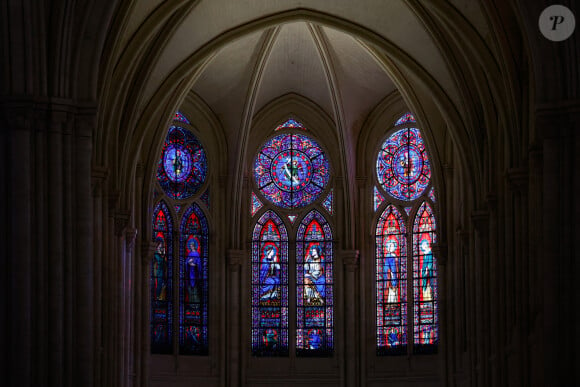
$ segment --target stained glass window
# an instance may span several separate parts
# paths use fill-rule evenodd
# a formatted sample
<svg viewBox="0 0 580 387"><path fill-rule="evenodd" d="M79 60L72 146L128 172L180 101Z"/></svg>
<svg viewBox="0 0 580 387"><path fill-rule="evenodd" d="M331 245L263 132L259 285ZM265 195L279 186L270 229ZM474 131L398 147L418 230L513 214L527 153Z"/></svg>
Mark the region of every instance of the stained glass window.
<svg viewBox="0 0 580 387"><path fill-rule="evenodd" d="M254 177L259 190L266 199L278 206L284 208L297 208L305 206L315 201L324 190L329 180L329 163L323 150L313 139L301 134L283 134L274 137L267 141L261 149L255 160L254 167Z"/></svg>
<svg viewBox="0 0 580 387"><path fill-rule="evenodd" d="M376 176L379 187L374 186L374 205L375 211L386 201L386 207L377 221L376 232L376 325L377 355L408 354L411 347L414 353L433 353L437 351L438 337L438 324L437 277L436 260L432 251L436 236L435 216L430 205L436 203L436 194L431 182L431 164L419 129L410 126L416 121L411 113L406 113L394 125L404 125L390 135L381 146L376 163Z"/></svg>
<svg viewBox="0 0 580 387"><path fill-rule="evenodd" d="M163 354L172 352L172 331L173 314L172 291L172 275L173 253L172 222L167 205L162 201L155 208L153 215L153 239L155 247L153 258L151 273L151 353Z"/></svg>
<svg viewBox="0 0 580 387"><path fill-rule="evenodd" d="M419 130L415 128L405 128L395 132L383 143L377 159L376 168L378 182L387 193L396 199L408 201L416 199L424 192L430 181L431 173L431 168L427 153Z"/></svg>
<svg viewBox="0 0 580 387"><path fill-rule="evenodd" d="M374 187L373 198L374 206L374 210L377 211L377 210L383 202L384 202L385 198L381 193L377 187L376 186Z"/></svg>
<svg viewBox="0 0 580 387"><path fill-rule="evenodd" d="M388 354L406 354L407 336L407 259L405 225L402 217L397 209L393 205L389 205L381 215L376 228L376 295L377 301L376 305L377 321L377 353L381 355Z"/></svg>
<svg viewBox="0 0 580 387"><path fill-rule="evenodd" d="M412 123L416 122L415 117L409 112L407 112L396 121L395 126L401 125L407 123Z"/></svg>
<svg viewBox="0 0 580 387"><path fill-rule="evenodd" d="M436 240L436 223L432 210L428 203L424 202L420 207L416 215L413 228L413 258L414 328L414 346L415 352L435 352L438 341L438 306L437 295L438 291L436 258L432 251L432 247Z"/></svg>
<svg viewBox="0 0 580 387"><path fill-rule="evenodd" d="M208 244L208 227L205 215L199 206L195 203L184 213L180 230L180 300L179 323L179 342L180 354L207 354L208 348Z"/></svg>
<svg viewBox="0 0 580 387"><path fill-rule="evenodd" d="M286 229L282 221L272 210L264 213L259 219L254 229L252 247L252 353L257 356L288 356L288 239Z"/></svg>
<svg viewBox="0 0 580 387"><path fill-rule="evenodd" d="M333 246L331 228L325 218L317 210L311 210L300 223L297 234L296 251L296 268L297 280L296 284L297 304L297 310L296 351L298 356L326 356L332 354L334 346L333 335Z"/></svg>
<svg viewBox="0 0 580 387"><path fill-rule="evenodd" d="M160 160L159 160L157 172L157 178L165 193L172 198L177 199L185 199L195 194L205 181L207 170L207 162L205 152L200 143L190 130L176 126L171 126L167 135Z"/></svg>
<svg viewBox="0 0 580 387"><path fill-rule="evenodd" d="M289 119L282 124L277 127L276 127L275 131L278 131L284 129L299 129L306 130L306 129L301 123L296 120L292 119Z"/></svg>
<svg viewBox="0 0 580 387"><path fill-rule="evenodd" d="M188 124L190 124L190 122L184 114L178 111L177 111L174 116L174 121L182 122Z"/></svg>
<svg viewBox="0 0 580 387"><path fill-rule="evenodd" d="M263 207L263 203L259 200L255 193L252 192L251 197L251 216L253 216Z"/></svg>
<svg viewBox="0 0 580 387"><path fill-rule="evenodd" d="M333 190L331 189L325 200L322 203L323 207L328 211L328 213L332 215L333 213Z"/></svg>

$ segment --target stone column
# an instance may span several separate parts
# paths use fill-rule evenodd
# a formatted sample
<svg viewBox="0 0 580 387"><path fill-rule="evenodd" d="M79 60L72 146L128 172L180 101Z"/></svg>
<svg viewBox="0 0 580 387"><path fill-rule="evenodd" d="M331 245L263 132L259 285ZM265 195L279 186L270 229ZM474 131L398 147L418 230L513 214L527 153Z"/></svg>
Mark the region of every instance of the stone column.
<svg viewBox="0 0 580 387"><path fill-rule="evenodd" d="M139 355L142 366L137 377L136 385L145 387L149 386L150 347L151 331L151 299L150 282L151 264L156 248L156 244L148 240L143 240L141 246L141 254L142 259L141 264L141 276L142 280L140 290L141 300L143 300L142 308L139 315L139 325L143 327L137 341L141 342Z"/></svg>
<svg viewBox="0 0 580 387"><path fill-rule="evenodd" d="M340 254L344 267L344 288L345 286L344 299L344 341L345 355L344 359L345 363L345 386L358 386L358 362L360 350L358 345L359 341L356 335L359 320L360 312L359 304L357 296L359 294L356 279L359 262L359 250L341 250Z"/></svg>
<svg viewBox="0 0 580 387"><path fill-rule="evenodd" d="M227 334L229 340L227 340L227 350L228 362L226 372L227 376L226 385L232 387L239 386L241 377L241 344L240 340L241 328L241 287L240 269L244 258L248 256L244 250L227 250L228 276L228 280L225 287L229 290L227 303L228 307L226 312L229 330Z"/></svg>

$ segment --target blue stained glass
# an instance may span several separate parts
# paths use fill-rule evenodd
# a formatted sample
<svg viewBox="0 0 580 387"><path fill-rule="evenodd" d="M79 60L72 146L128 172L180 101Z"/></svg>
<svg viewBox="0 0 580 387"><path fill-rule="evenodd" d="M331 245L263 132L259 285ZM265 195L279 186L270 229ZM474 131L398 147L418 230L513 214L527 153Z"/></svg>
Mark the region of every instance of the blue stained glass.
<svg viewBox="0 0 580 387"><path fill-rule="evenodd" d="M262 203L255 194L255 193L252 192L251 197L251 216L254 216L259 210L259 209L263 207L263 205Z"/></svg>
<svg viewBox="0 0 580 387"><path fill-rule="evenodd" d="M415 117L409 112L407 112L396 121L395 126L401 125L407 123L412 122L412 123L416 122Z"/></svg>
<svg viewBox="0 0 580 387"><path fill-rule="evenodd" d="M413 267L414 327L414 351L418 353L429 353L436 352L439 339L438 322L438 302L437 261L432 250L433 245L436 241L436 224L432 209L426 201L420 207L415 218L413 230Z"/></svg>
<svg viewBox="0 0 580 387"><path fill-rule="evenodd" d="M332 215L333 213L333 190L331 189L328 195L322 204L324 208L328 211L328 213Z"/></svg>
<svg viewBox="0 0 580 387"><path fill-rule="evenodd" d="M406 241L405 224L400 213L393 205L389 205L382 213L376 228L376 302L377 329L376 333L377 341L377 355L400 354L405 354L407 342L407 297L406 293L407 285Z"/></svg>
<svg viewBox="0 0 580 387"><path fill-rule="evenodd" d="M296 120L292 119L290 119L285 122L277 127L276 127L275 131L278 131L284 129L299 129L306 130L306 129L301 123Z"/></svg>
<svg viewBox="0 0 580 387"><path fill-rule="evenodd" d="M288 356L288 237L282 220L272 211L267 211L259 219L254 228L252 246L252 297L251 301L252 307L252 354L256 356Z"/></svg>
<svg viewBox="0 0 580 387"><path fill-rule="evenodd" d="M191 354L204 355L208 353L208 306L209 302L208 295L208 226L206 218L200 207L195 202L184 214L180 229L181 234L180 247L180 285L179 342L180 354Z"/></svg>
<svg viewBox="0 0 580 387"><path fill-rule="evenodd" d="M158 181L166 194L172 198L177 199L185 199L195 194L205 181L207 170L207 161L204 149L190 130L176 126L172 126L169 130L158 165L157 176Z"/></svg>
<svg viewBox="0 0 580 387"><path fill-rule="evenodd" d="M376 164L377 177L380 184L390 195L397 199L408 201L416 199L424 192L430 181L431 173L430 164L422 138L418 129L414 128L406 128L397 131L390 136L383 144L378 156Z"/></svg>
<svg viewBox="0 0 580 387"><path fill-rule="evenodd" d="M188 124L190 124L190 122L182 112L177 111L174 116L174 121L182 122Z"/></svg>
<svg viewBox="0 0 580 387"><path fill-rule="evenodd" d="M318 211L314 210L307 214L300 224L297 234L296 251L297 279L296 283L297 309L296 352L298 356L328 356L332 354L334 349L333 334L333 269L333 257L332 234L330 226L324 217Z"/></svg>
<svg viewBox="0 0 580 387"><path fill-rule="evenodd" d="M376 186L375 185L373 195L374 209L375 213L377 210L381 205L384 201L385 199L384 197Z"/></svg>
<svg viewBox="0 0 580 387"><path fill-rule="evenodd" d="M162 200L155 208L153 215L153 239L155 246L151 272L151 352L155 354L167 354L172 352L173 323L172 280L173 253L172 226L173 223L167 206Z"/></svg>
<svg viewBox="0 0 580 387"><path fill-rule="evenodd" d="M254 162L254 179L259 190L272 203L283 208L298 208L308 205L318 198L325 188L329 180L329 163L323 151L315 141L301 134L282 134L268 140L261 149Z"/></svg>

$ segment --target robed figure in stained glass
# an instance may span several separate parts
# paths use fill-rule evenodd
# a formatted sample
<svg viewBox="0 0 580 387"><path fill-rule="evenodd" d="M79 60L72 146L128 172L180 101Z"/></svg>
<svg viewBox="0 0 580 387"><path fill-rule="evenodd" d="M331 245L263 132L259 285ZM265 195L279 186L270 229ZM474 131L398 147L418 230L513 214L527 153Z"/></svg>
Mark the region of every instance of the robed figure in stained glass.
<svg viewBox="0 0 580 387"><path fill-rule="evenodd" d="M320 247L318 243L312 243L305 258L304 271L304 285L305 287L304 292L306 301L306 305L324 305L325 289L325 280L323 262L323 258Z"/></svg>
<svg viewBox="0 0 580 387"><path fill-rule="evenodd" d="M433 255L431 250L429 238L428 234L424 234L424 239L421 239L420 244L420 253L422 258L421 267L421 301L428 301L432 300L432 292L431 279L433 275Z"/></svg>
<svg viewBox="0 0 580 387"><path fill-rule="evenodd" d="M266 244L263 249L260 270L260 300L269 304L271 304L280 299L280 263L278 254L278 250L275 244Z"/></svg>
<svg viewBox="0 0 580 387"><path fill-rule="evenodd" d="M387 303L395 303L399 301L398 297L397 278L396 261L397 241L395 237L391 237L385 241L385 245L384 249L385 254L383 272L384 277L386 280L386 289Z"/></svg>
<svg viewBox="0 0 580 387"><path fill-rule="evenodd" d="M155 299L162 301L166 299L166 260L165 241L162 236L158 236L155 240L156 244L156 248L154 253L153 270L154 281L153 282L154 289Z"/></svg>
<svg viewBox="0 0 580 387"><path fill-rule="evenodd" d="M201 280L201 264L202 266L201 257L200 244L198 238L194 236L191 236L187 243L187 257L185 263L186 266L187 280L186 284L187 288L187 297L186 302L191 303L195 303L200 302L201 298L200 290Z"/></svg>

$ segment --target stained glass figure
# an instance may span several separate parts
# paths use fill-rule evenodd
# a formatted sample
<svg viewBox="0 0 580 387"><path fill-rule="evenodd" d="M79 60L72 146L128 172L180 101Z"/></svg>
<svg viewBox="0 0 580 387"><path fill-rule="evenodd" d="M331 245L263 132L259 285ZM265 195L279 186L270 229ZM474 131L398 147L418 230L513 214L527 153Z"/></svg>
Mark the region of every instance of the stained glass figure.
<svg viewBox="0 0 580 387"><path fill-rule="evenodd" d="M431 169L430 164L423 140L418 129L414 128L406 128L397 131L390 136L383 144L378 156L376 165L377 177L380 184L390 195L397 199L408 201L418 198L424 191L429 183L431 175Z"/></svg>
<svg viewBox="0 0 580 387"><path fill-rule="evenodd" d="M174 116L174 121L182 122L188 124L190 124L190 122L184 114L178 111L177 111Z"/></svg>
<svg viewBox="0 0 580 387"><path fill-rule="evenodd" d="M434 187L432 187L429 191L428 197L429 195L429 197L432 201L434 204L436 201L436 199Z"/></svg>
<svg viewBox="0 0 580 387"><path fill-rule="evenodd" d="M289 219L291 223L294 223L295 219L296 221L297 216L295 215L288 215L288 219Z"/></svg>
<svg viewBox="0 0 580 387"><path fill-rule="evenodd" d="M252 218L263 206L263 203L262 203L254 192L252 192L251 197L251 214Z"/></svg>
<svg viewBox="0 0 580 387"><path fill-rule="evenodd" d="M207 170L207 162L205 152L196 137L188 130L184 128L176 126L171 126L167 135L160 160L158 164L157 177L159 183L167 195L174 199L185 199L195 194L205 181Z"/></svg>
<svg viewBox="0 0 580 387"><path fill-rule="evenodd" d="M395 126L401 125L407 123L412 123L416 122L415 117L409 112L407 112L396 121Z"/></svg>
<svg viewBox="0 0 580 387"><path fill-rule="evenodd" d="M252 354L256 356L288 356L288 239L286 229L282 220L271 210L264 213L259 219L254 229L252 247Z"/></svg>
<svg viewBox="0 0 580 387"><path fill-rule="evenodd" d="M331 189L325 200L322 203L323 207L328 211L328 213L332 215L333 213L333 190Z"/></svg>
<svg viewBox="0 0 580 387"><path fill-rule="evenodd" d="M259 190L272 203L283 208L297 208L305 206L316 200L323 191L329 180L329 163L321 147L313 139L301 134L283 134L272 138L266 142L255 159L254 168L254 177Z"/></svg>
<svg viewBox="0 0 580 387"><path fill-rule="evenodd" d="M300 223L297 234L296 250L297 280L296 286L297 296L297 314L296 351L298 356L330 356L334 350L333 333L333 245L331 228L325 218L316 210L311 210Z"/></svg>
<svg viewBox="0 0 580 387"><path fill-rule="evenodd" d="M385 198L376 186L375 185L373 194L374 208L375 213L377 210L381 205L384 202Z"/></svg>
<svg viewBox="0 0 580 387"><path fill-rule="evenodd" d="M306 129L299 121L292 119L290 119L285 122L277 127L276 127L275 131L278 131L284 129L299 129L306 130Z"/></svg>
<svg viewBox="0 0 580 387"><path fill-rule="evenodd" d="M414 350L418 353L428 353L436 351L436 346L438 342L438 303L437 299L438 289L436 276L437 272L436 258L433 254L432 247L436 240L436 223L432 210L428 203L424 201L416 215L413 228L413 275L414 311Z"/></svg>
<svg viewBox="0 0 580 387"><path fill-rule="evenodd" d="M210 207L210 193L209 188L201 195L200 199L205 205L208 210Z"/></svg>
<svg viewBox="0 0 580 387"><path fill-rule="evenodd" d="M164 354L171 353L173 332L172 325L173 320L172 285L172 261L173 253L172 248L173 244L172 239L172 222L167 205L162 201L155 208L153 215L153 241L155 245L151 273L151 352L155 354Z"/></svg>
<svg viewBox="0 0 580 387"><path fill-rule="evenodd" d="M407 275L405 223L397 208L390 204L382 213L376 228L376 279L377 351L377 355L396 354L405 354L407 342Z"/></svg>
<svg viewBox="0 0 580 387"><path fill-rule="evenodd" d="M192 354L205 355L208 351L208 226L205 215L199 206L195 203L184 212L180 229L180 290L179 335L179 348L180 354Z"/></svg>

